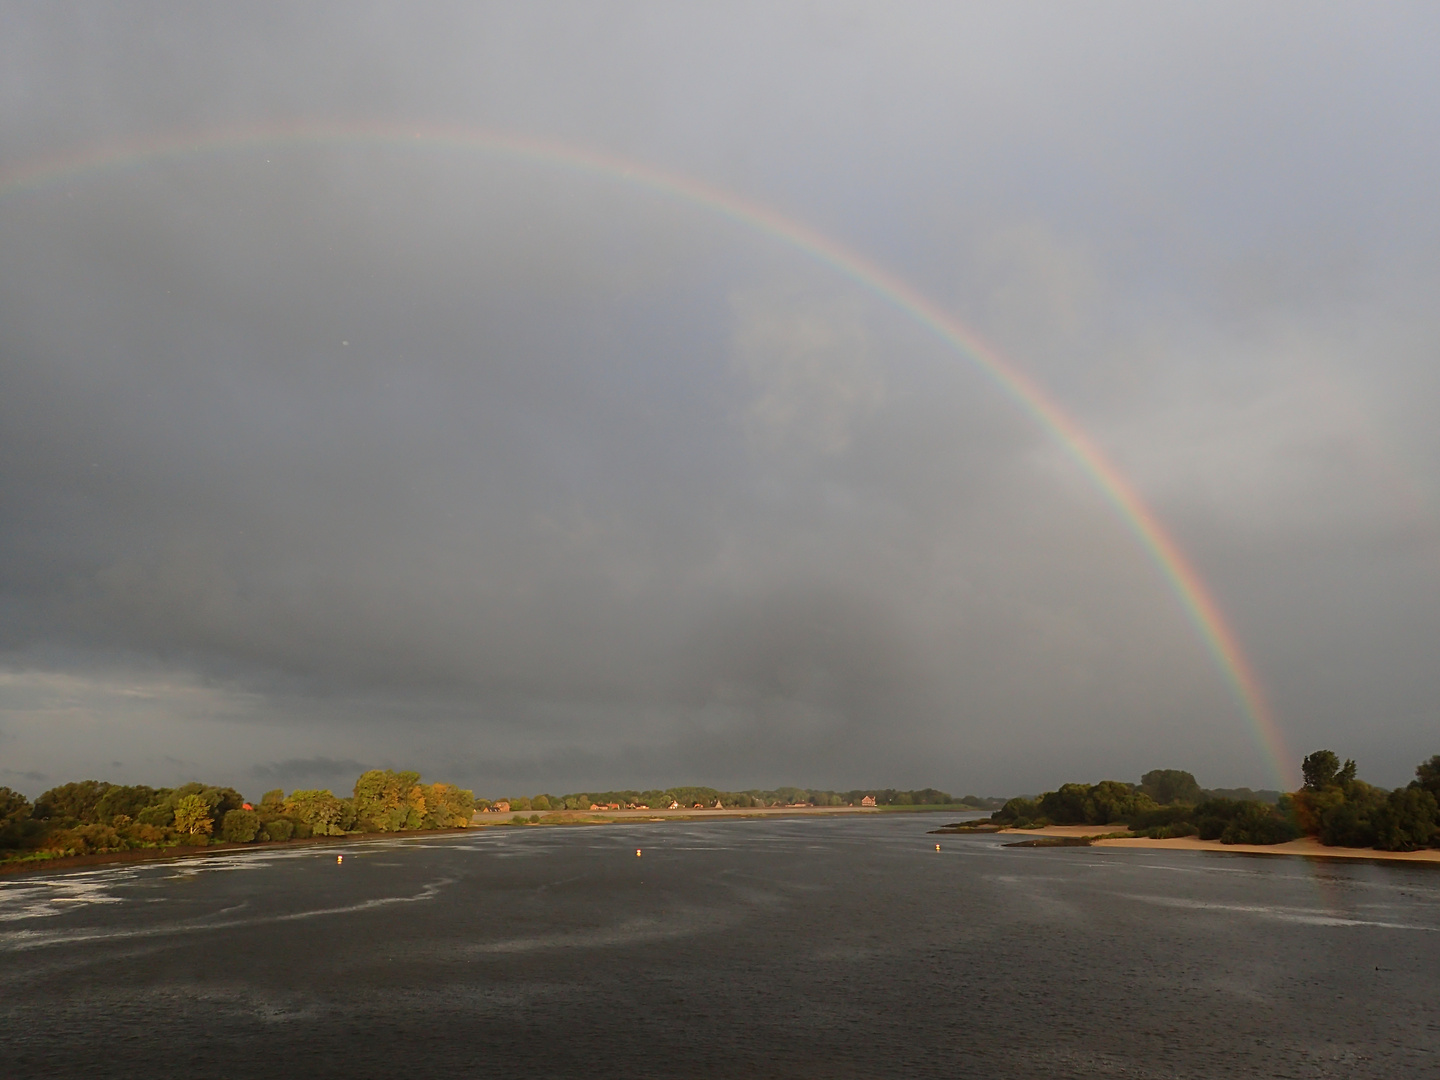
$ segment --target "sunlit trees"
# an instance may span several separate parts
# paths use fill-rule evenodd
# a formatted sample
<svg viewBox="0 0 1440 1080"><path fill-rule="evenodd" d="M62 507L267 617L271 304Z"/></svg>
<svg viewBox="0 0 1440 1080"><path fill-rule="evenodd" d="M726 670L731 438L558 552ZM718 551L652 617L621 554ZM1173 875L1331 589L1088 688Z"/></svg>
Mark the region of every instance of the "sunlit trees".
<svg viewBox="0 0 1440 1080"><path fill-rule="evenodd" d="M192 836L208 835L212 833L214 825L210 806L206 800L198 794L194 793L181 797L176 803L174 809L174 827L178 832Z"/></svg>
<svg viewBox="0 0 1440 1080"><path fill-rule="evenodd" d="M355 827L365 831L389 832L402 830L447 828L466 825L477 804L472 792L446 783L422 784L419 773L411 771L369 770L356 780L352 801Z"/></svg>
<svg viewBox="0 0 1440 1080"><path fill-rule="evenodd" d="M385 832L419 827L422 813L416 812L411 796L420 779L420 773L408 771L378 770L364 772L355 783L352 800L357 826L363 830Z"/></svg>
<svg viewBox="0 0 1440 1080"><path fill-rule="evenodd" d="M298 790L292 792L283 805L286 814L308 827L307 831L317 835L343 835L347 827L354 822L354 811L348 803L337 798L328 790Z"/></svg>
<svg viewBox="0 0 1440 1080"><path fill-rule="evenodd" d="M247 809L243 797L233 788L192 782L174 789L119 785L93 780L60 785L47 791L33 807L21 794L0 787L0 847L10 859L15 849L43 851L51 856L149 846L204 845L216 836L229 842L275 841L341 835L357 827L375 829L441 829L468 825L476 804L472 792L445 782L423 784L418 773L372 770L356 780L356 799L338 798L328 790L268 791L254 809ZM357 820L357 805L369 816L367 821Z"/></svg>
<svg viewBox="0 0 1440 1080"><path fill-rule="evenodd" d="M474 801L473 792L445 783L437 782L425 788L425 812L422 819L422 827L434 829L461 827L469 824Z"/></svg>

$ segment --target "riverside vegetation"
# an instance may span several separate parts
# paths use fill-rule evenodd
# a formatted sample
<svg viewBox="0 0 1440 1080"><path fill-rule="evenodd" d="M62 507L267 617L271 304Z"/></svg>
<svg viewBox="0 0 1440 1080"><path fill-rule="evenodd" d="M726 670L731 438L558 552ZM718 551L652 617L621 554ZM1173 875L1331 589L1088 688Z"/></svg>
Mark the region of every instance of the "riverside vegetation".
<svg viewBox="0 0 1440 1080"><path fill-rule="evenodd" d="M0 861L33 860L145 848L202 847L216 842L245 843L299 839L356 832L388 832L449 828L468 824L474 805L473 792L445 783L422 784L419 772L370 769L357 779L351 797L341 799L328 790L268 791L257 804L250 804L233 788L191 783L172 789L89 780L60 785L39 796L32 805L23 795L0 786Z"/></svg>
<svg viewBox="0 0 1440 1080"><path fill-rule="evenodd" d="M372 769L359 776L349 798L321 789L268 792L254 805L233 788L192 782L173 789L85 780L53 787L31 803L24 795L0 786L0 862L31 861L131 850L301 840L319 836L430 830L467 826L474 812L501 807L518 812L635 807L746 807L858 805L868 795L880 806L896 809L939 806L994 810L1005 800L970 796L959 799L932 788L915 790L875 789L842 793L798 788L728 792L706 787L677 787L646 792L619 791L521 797L510 800L475 799L472 792L447 783L422 783L419 772ZM512 818L513 823L539 821L538 815Z"/></svg>
<svg viewBox="0 0 1440 1080"><path fill-rule="evenodd" d="M1155 770L1144 775L1139 785L1110 780L1091 785L1072 782L1034 798L1014 798L990 816L992 825L1021 828L1061 825L1125 826L1130 835L1163 838L1195 836L1228 844L1274 845L1309 835L1325 845L1407 852L1440 845L1440 754L1417 766L1415 780L1405 787L1389 790L1358 780L1354 760L1343 762L1329 749L1309 754L1302 763L1303 787L1294 793L1203 790L1190 773L1180 770ZM966 822L950 828L961 832L974 827Z"/></svg>

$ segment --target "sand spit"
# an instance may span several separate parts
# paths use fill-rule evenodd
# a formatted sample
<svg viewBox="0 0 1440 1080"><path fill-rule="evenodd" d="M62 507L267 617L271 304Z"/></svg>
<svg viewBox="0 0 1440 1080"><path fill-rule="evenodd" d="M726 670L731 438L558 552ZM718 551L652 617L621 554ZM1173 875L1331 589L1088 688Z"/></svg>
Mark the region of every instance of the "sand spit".
<svg viewBox="0 0 1440 1080"><path fill-rule="evenodd" d="M1153 849L1240 854L1285 855L1335 859L1360 859L1420 863L1440 863L1440 850L1429 849L1412 852L1389 852L1368 848L1326 847L1313 837L1305 837L1282 844L1268 845L1224 844L1217 841L1205 841L1193 836L1173 839L1127 838L1097 839L1090 846L1097 848ZM1101 836L1124 827L1084 826L1051 826L1032 829L1002 829L1000 835L1028 838L1040 836L1067 837Z"/></svg>

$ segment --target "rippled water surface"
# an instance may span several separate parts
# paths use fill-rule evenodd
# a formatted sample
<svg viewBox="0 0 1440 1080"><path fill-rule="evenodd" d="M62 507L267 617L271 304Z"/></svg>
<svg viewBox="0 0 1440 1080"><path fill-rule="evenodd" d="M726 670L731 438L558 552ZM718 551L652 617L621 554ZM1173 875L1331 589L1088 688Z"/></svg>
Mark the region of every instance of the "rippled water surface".
<svg viewBox="0 0 1440 1080"><path fill-rule="evenodd" d="M444 1068L446 1076L539 1077L1440 1077L1440 875L1435 868L1170 852L1003 848L995 837L929 837L933 816L880 817L487 830L455 837L365 843L0 879L0 1076L367 1077Z"/></svg>

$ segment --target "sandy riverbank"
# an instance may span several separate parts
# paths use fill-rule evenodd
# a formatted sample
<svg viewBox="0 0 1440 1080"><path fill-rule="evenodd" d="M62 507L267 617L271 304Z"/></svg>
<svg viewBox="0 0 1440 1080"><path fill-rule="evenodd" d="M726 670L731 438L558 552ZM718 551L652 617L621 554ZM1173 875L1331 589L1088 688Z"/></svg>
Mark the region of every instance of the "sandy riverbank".
<svg viewBox="0 0 1440 1080"><path fill-rule="evenodd" d="M1440 863L1440 850L1430 849L1413 852L1389 852L1368 848L1329 847L1322 845L1313 837L1305 837L1279 845L1224 844L1217 841L1205 841L1192 836L1172 839L1128 838L1098 839L1090 846L1100 848L1153 849L1244 854L1283 855L1337 859L1363 859L1401 862ZM1124 826L1113 827L1084 825L1080 826L1051 826L1033 829L1003 829L997 835L1031 838L1038 836L1071 837L1100 836L1113 831L1123 831Z"/></svg>

